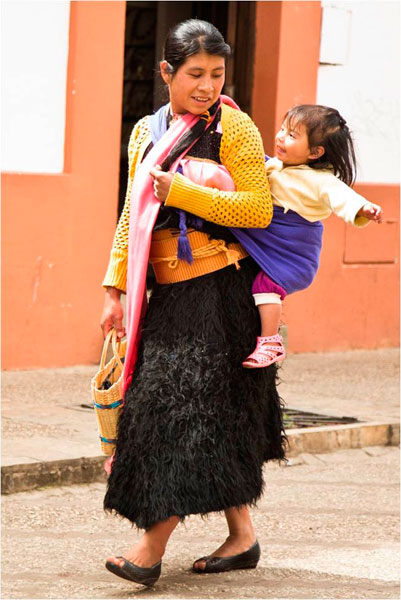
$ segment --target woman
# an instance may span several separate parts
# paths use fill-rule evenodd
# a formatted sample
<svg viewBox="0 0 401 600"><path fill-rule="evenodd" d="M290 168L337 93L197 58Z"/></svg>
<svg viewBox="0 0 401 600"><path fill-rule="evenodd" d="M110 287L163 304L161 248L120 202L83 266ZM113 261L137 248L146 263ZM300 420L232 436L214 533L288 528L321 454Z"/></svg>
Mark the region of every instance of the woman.
<svg viewBox="0 0 401 600"><path fill-rule="evenodd" d="M145 117L134 127L129 146L130 172L125 206L118 224L105 281L106 297L101 326L105 334L114 326L121 338L124 334L120 293L126 289L128 263L127 314L130 318L125 374L125 402L119 424L117 445L104 504L106 510L115 511L146 531L138 544L126 551L123 557L109 557L105 567L120 577L150 585L157 580L169 535L184 516L224 510L230 535L216 551L194 563L194 571L207 572L256 567L260 554L248 510L263 492L262 466L264 461L284 458L280 401L275 386L275 366L254 373L242 369L241 358L249 353L260 325L249 287L258 268L229 231L228 227L266 227L271 219L272 205L264 168L264 152L259 133L249 117L233 107L233 102L220 95L224 83L225 61L231 51L216 28L207 22L192 19L173 27L166 40L160 70L169 92L171 102L151 117ZM235 185L235 191L224 191L196 184L180 173L184 161L177 162L183 155L202 162L202 166L226 167ZM148 252L157 278L146 314L140 310ZM150 252L146 241L148 228L153 229Z"/></svg>

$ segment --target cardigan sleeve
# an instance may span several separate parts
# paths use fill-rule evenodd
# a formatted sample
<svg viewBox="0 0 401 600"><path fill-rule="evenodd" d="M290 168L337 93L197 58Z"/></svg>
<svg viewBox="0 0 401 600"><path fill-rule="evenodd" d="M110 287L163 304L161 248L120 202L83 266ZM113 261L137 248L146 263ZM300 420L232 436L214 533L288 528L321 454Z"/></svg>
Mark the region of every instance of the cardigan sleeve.
<svg viewBox="0 0 401 600"><path fill-rule="evenodd" d="M222 163L228 170L235 184L236 191L228 192L195 184L181 174L175 173L165 205L170 206L188 211L209 221L223 226L236 227L264 228L268 226L271 220L273 211L271 196L265 170L265 159L262 141L258 130L248 115L239 111L223 105L222 110L222 126L223 132L220 149L220 158Z"/></svg>
<svg viewBox="0 0 401 600"><path fill-rule="evenodd" d="M128 156L129 162L128 181L123 210L119 219L114 237L109 263L103 283L103 287L114 287L124 292L126 291L128 248L130 205L130 199L133 181L140 148L145 144L148 138L147 120L141 119L135 126L131 134L128 147Z"/></svg>
<svg viewBox="0 0 401 600"><path fill-rule="evenodd" d="M360 228L368 225L370 221L365 217L356 215L358 212L368 201L343 182L334 176L329 176L320 191L320 200L326 204L337 216L346 222Z"/></svg>

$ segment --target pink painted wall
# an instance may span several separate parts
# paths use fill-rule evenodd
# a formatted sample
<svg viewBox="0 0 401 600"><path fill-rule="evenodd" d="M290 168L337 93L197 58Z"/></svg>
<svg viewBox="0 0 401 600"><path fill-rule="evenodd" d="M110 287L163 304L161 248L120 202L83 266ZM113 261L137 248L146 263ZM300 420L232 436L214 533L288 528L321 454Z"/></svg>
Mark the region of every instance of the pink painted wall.
<svg viewBox="0 0 401 600"><path fill-rule="evenodd" d="M363 348L397 347L399 342L399 197L399 186L393 185L360 184L356 187L357 191L373 202L380 202L384 209L384 222L380 225L372 223L365 229L358 230L332 215L324 224L325 228L320 270L310 289L290 295L284 302L284 320L288 327L288 347L290 352L332 351Z"/></svg>

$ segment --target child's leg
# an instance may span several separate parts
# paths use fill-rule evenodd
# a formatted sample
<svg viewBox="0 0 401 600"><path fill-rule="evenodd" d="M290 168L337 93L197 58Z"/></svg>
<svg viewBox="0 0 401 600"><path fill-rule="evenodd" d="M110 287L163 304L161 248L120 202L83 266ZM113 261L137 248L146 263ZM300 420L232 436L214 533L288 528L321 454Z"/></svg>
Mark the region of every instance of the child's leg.
<svg viewBox="0 0 401 600"><path fill-rule="evenodd" d="M260 271L254 281L252 288L252 292L255 302L258 307L261 321L261 336L265 337L274 335L278 333L282 312L282 301L288 293L285 290L262 271Z"/></svg>
<svg viewBox="0 0 401 600"><path fill-rule="evenodd" d="M286 291L267 276L264 272L260 272L254 282L252 289L253 296L259 311L261 323L261 334L258 338L255 351L243 362L243 366L250 368L255 368L266 367L273 363L284 359L285 352L281 336L278 333L282 311L282 300L286 295Z"/></svg>
<svg viewBox="0 0 401 600"><path fill-rule="evenodd" d="M276 293L257 293L253 295L255 303L258 307L261 323L261 336L263 337L272 336L278 333L282 312L282 304L280 295Z"/></svg>

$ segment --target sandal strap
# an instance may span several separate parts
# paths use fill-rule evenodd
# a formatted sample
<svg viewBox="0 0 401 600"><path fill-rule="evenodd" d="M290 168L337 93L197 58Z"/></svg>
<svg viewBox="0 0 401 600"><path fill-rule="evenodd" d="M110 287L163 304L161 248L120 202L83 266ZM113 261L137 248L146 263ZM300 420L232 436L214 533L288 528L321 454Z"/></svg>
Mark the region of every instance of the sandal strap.
<svg viewBox="0 0 401 600"><path fill-rule="evenodd" d="M273 359L277 357L277 354L268 350L263 350L263 352L260 352L256 351L251 355L248 358L254 359L258 361L262 358L262 361L268 357L269 359Z"/></svg>
<svg viewBox="0 0 401 600"><path fill-rule="evenodd" d="M278 354L281 354L283 351L282 347L274 346L268 346L270 347L263 348L263 354L269 354L269 356L274 356Z"/></svg>
<svg viewBox="0 0 401 600"><path fill-rule="evenodd" d="M259 340L263 342L278 342L282 344L283 344L283 339L281 335L280 334L276 334L271 336L267 336L261 337L263 336L258 336L257 340L259 341Z"/></svg>
<svg viewBox="0 0 401 600"><path fill-rule="evenodd" d="M264 353L266 353L270 351L275 351L280 353L285 352L285 348L284 348L283 344L277 345L272 345L262 341L261 342L260 337L257 342L257 345L255 350L256 352L261 351Z"/></svg>
<svg viewBox="0 0 401 600"><path fill-rule="evenodd" d="M257 345L257 349L263 349L263 351L269 350L269 349L273 350L282 351L284 347L283 345L274 345L268 344L260 343Z"/></svg>

